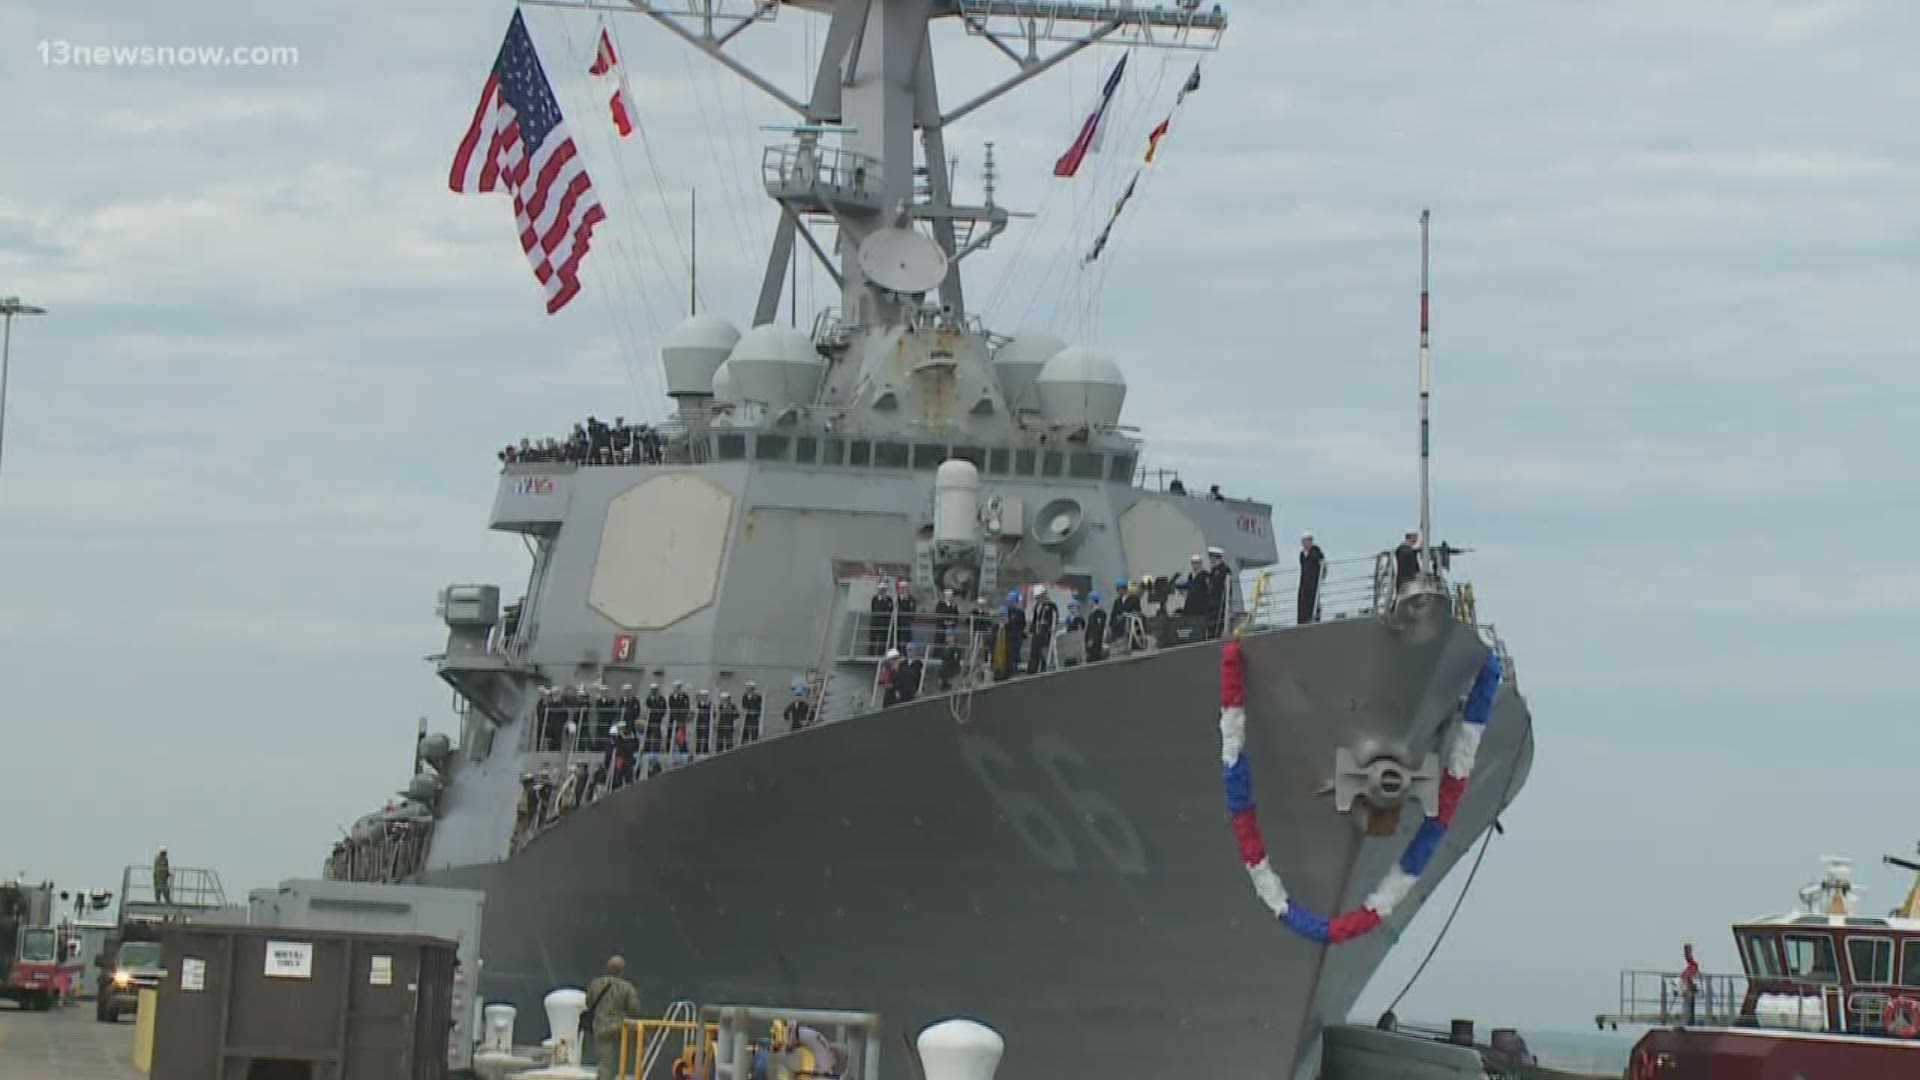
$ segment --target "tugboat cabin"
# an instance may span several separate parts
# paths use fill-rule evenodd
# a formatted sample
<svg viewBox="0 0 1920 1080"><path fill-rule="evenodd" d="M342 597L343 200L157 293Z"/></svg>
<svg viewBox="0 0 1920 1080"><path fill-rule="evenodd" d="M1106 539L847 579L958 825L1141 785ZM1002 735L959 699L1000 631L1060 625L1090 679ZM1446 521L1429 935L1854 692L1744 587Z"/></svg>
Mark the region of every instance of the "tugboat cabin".
<svg viewBox="0 0 1920 1080"><path fill-rule="evenodd" d="M1878 918L1845 912L1802 912L1758 919L1735 925L1734 933L1747 984L1739 1020L1763 1027L1914 1038L1920 1017L1920 919L1898 915Z"/></svg>
<svg viewBox="0 0 1920 1080"><path fill-rule="evenodd" d="M1920 877L1900 907L1883 917L1858 913L1850 860L1829 857L1821 880L1800 890L1801 907L1787 914L1763 916L1735 924L1732 928L1744 975L1706 975L1696 965L1681 973L1629 972L1623 979L1622 1014L1600 1020L1693 1028L1734 1028L1910 1040L1920 1039ZM1920 871L1920 864L1889 858L1889 862Z"/></svg>

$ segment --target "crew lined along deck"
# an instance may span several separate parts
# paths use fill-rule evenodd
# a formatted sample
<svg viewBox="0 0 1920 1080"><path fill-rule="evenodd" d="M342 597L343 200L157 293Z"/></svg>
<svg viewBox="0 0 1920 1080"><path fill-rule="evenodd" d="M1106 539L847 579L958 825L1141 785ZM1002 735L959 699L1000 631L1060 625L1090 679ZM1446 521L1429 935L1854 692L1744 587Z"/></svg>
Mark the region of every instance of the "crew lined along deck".
<svg viewBox="0 0 1920 1080"><path fill-rule="evenodd" d="M522 729L523 774L510 850L517 849L575 810L634 782L772 737L927 697L970 693L1003 681L1217 638L1242 620L1251 629L1273 629L1385 613L1415 573L1406 544L1397 550L1341 560L1302 558L1300 569L1275 566L1233 575L1215 551L1195 556L1185 571L1114 582L1111 594L1057 584L964 601L946 590L926 611L904 581L879 574L864 580L871 599L835 621L821 666L792 673L789 684L772 692L749 680L738 694L677 679L611 687L604 683L544 687ZM427 851L433 815L405 801L392 804L378 833L341 840L328 864L328 876L359 880L391 880L412 874ZM505 657L521 654L516 603L489 647ZM1470 583L1447 586L1460 620L1476 619ZM831 669L871 666L871 675L852 682ZM1491 647L1507 655L1491 625L1481 628ZM1453 552L1443 547L1434 553L1438 566Z"/></svg>

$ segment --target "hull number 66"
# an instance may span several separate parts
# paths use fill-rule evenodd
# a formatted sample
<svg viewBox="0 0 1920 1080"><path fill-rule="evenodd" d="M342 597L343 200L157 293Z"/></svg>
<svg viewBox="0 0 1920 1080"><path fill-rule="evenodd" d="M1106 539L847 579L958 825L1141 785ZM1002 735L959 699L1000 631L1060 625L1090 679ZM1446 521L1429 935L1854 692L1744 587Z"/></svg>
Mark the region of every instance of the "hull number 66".
<svg viewBox="0 0 1920 1080"><path fill-rule="evenodd" d="M968 762L999 805L1002 815L1036 858L1051 869L1062 872L1078 871L1080 864L1073 832L1083 831L1096 850L1116 872L1143 876L1148 869L1141 837L1123 809L1109 797L1080 785L1077 779L1088 771L1085 756L1059 735L1043 732L1033 736L1034 761L1071 817L1079 821L1082 829L1070 831L1046 801L1018 787L1018 769L1013 757L995 745L977 737L962 736L962 750Z"/></svg>

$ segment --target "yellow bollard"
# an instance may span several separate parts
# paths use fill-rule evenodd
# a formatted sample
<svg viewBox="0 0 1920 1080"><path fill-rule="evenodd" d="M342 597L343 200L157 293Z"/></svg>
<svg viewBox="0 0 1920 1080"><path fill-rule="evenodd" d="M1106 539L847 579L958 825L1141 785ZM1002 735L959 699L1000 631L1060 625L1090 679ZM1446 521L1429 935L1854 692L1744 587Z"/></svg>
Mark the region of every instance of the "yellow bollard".
<svg viewBox="0 0 1920 1080"><path fill-rule="evenodd" d="M139 991L138 998L133 1053L133 1064L142 1074L150 1072L157 1005L157 989L144 989Z"/></svg>

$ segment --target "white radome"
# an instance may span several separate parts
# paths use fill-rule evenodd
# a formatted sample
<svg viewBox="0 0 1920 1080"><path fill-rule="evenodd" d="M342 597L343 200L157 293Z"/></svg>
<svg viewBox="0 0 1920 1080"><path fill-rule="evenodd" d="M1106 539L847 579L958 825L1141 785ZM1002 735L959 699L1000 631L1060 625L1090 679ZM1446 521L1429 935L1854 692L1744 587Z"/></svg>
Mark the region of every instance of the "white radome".
<svg viewBox="0 0 1920 1080"><path fill-rule="evenodd" d="M971 462L961 459L950 459L937 466L934 484L934 540L955 543L969 543L978 540L979 478L978 468Z"/></svg>
<svg viewBox="0 0 1920 1080"><path fill-rule="evenodd" d="M1036 380L1040 407L1048 419L1070 425L1113 425L1118 423L1127 391L1125 379L1116 363L1107 354L1085 346L1071 346L1060 351L1047 361Z"/></svg>
<svg viewBox="0 0 1920 1080"><path fill-rule="evenodd" d="M675 327L662 341L660 356L669 396L705 395L712 392L716 373L741 338L739 331L723 317L708 312L692 316Z"/></svg>
<svg viewBox="0 0 1920 1080"><path fill-rule="evenodd" d="M765 324L752 329L738 340L724 366L734 400L760 402L775 410L794 404L812 405L825 375L826 365L808 335L793 328L774 324Z"/></svg>
<svg viewBox="0 0 1920 1080"><path fill-rule="evenodd" d="M1066 342L1045 329L1024 329L1015 332L1010 339L994 353L993 362L1003 397L1009 410L1037 409L1040 404L1033 393L1034 383L1048 361L1066 347Z"/></svg>

